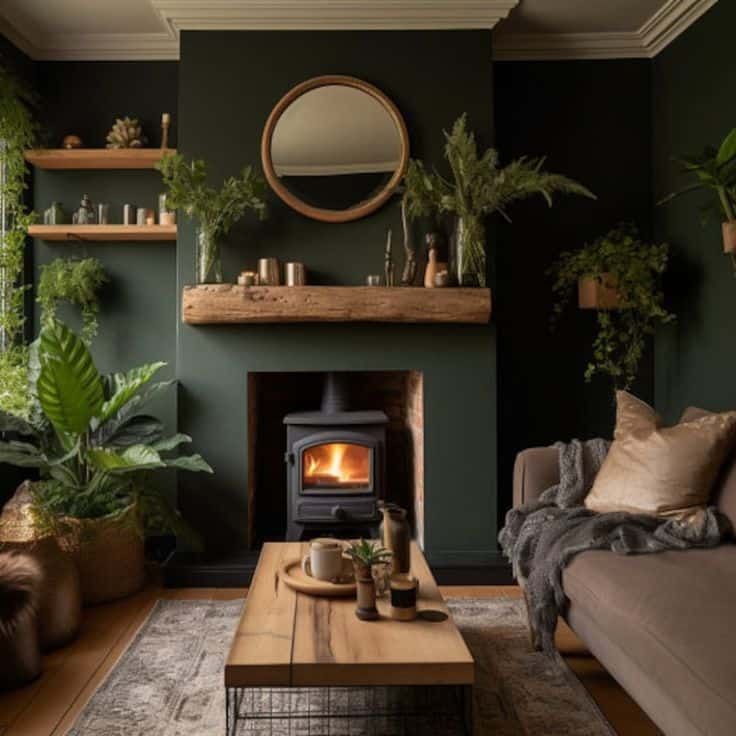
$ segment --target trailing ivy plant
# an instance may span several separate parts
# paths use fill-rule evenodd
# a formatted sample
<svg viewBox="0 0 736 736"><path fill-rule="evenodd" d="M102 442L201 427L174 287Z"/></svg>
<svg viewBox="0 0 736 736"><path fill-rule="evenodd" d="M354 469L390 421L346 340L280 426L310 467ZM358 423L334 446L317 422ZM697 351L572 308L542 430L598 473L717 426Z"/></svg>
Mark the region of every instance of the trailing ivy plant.
<svg viewBox="0 0 736 736"><path fill-rule="evenodd" d="M456 217L465 234L465 265L459 264L460 269L479 285L484 287L486 276L486 252L484 218L497 212L510 223L509 208L513 203L540 194L551 208L555 193L574 194L596 199L594 195L584 186L566 176L544 171L545 159L521 157L502 168L497 150L489 148L480 155L474 133L467 129L467 115L463 114L454 124L450 132L445 131L445 156L451 172L451 178L444 177L435 170L429 172L421 160L410 160L404 179L404 203L411 218L448 213ZM463 273L458 273L458 280L463 283Z"/></svg>
<svg viewBox="0 0 736 736"><path fill-rule="evenodd" d="M100 289L109 279L100 261L96 258L74 259L59 258L41 267L36 300L41 307L41 323L43 327L56 319L57 309L60 302L67 302L80 308L82 315L83 325L81 336L86 345L90 345L92 340L97 335L99 305L98 294Z"/></svg>
<svg viewBox="0 0 736 736"><path fill-rule="evenodd" d="M642 241L636 227L631 224L623 224L579 250L564 252L549 271L554 278L553 291L556 297L552 320L556 323L573 295L577 293L579 279L592 278L602 283L605 275L607 283L614 284L618 294L618 308L597 310L598 332L593 344L593 358L585 372L585 380L589 381L597 374L609 375L617 389L629 389L636 378L648 335L653 334L658 326L672 322L676 317L664 308L664 295L660 285L661 278L667 267L669 248L668 244L649 244Z"/></svg>
<svg viewBox="0 0 736 736"><path fill-rule="evenodd" d="M25 319L23 306L26 287L22 283L25 243L28 228L34 220L34 215L26 210L24 198L26 188L24 150L32 146L36 138L37 128L31 112L34 102L33 94L4 67L0 65L0 170L0 203L2 207L2 220L0 224L0 408L23 415L29 411L27 380L28 353L22 342Z"/></svg>

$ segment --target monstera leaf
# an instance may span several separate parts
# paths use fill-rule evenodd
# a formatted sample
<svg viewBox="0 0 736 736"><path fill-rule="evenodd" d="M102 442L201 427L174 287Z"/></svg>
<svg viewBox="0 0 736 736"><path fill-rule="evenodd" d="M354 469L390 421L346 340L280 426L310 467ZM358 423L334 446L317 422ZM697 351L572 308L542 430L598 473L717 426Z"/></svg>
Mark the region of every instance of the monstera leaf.
<svg viewBox="0 0 736 736"><path fill-rule="evenodd" d="M101 411L104 399L101 379L88 349L82 340L61 322L54 320L43 327L40 337L40 352L41 370L37 383L37 392L40 404L46 416L60 435L78 435L87 431L91 419Z"/></svg>

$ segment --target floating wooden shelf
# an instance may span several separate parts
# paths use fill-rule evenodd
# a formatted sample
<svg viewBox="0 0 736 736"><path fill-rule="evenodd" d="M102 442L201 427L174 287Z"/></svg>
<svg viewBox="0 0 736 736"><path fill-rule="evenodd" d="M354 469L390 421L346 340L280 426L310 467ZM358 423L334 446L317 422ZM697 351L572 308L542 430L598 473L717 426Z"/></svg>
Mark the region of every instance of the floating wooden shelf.
<svg viewBox="0 0 736 736"><path fill-rule="evenodd" d="M153 169L155 164L161 159L164 154L176 153L176 149L85 149L37 149L25 151L25 160L38 168L58 170L89 169L109 170L118 169Z"/></svg>
<svg viewBox="0 0 736 736"><path fill-rule="evenodd" d="M305 286L301 287L269 286L246 287L228 284L184 286L182 308L182 320L189 324L275 323L304 322L384 322L407 323L462 323L487 324L491 314L491 289L469 288L356 287Z"/></svg>
<svg viewBox="0 0 736 736"><path fill-rule="evenodd" d="M143 241L175 241L177 237L177 225L148 225L144 226L132 225L32 225L28 231L30 236L48 241L83 242Z"/></svg>

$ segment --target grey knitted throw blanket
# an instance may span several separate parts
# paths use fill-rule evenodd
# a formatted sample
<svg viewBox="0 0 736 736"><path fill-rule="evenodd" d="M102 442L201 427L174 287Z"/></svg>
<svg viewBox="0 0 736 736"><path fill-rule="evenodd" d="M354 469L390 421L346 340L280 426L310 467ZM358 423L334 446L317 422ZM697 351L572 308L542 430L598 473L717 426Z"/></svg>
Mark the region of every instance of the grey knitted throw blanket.
<svg viewBox="0 0 736 736"><path fill-rule="evenodd" d="M537 501L509 511L499 539L504 555L511 561L514 575L524 587L533 639L540 648L549 651L554 650L554 636L558 615L564 615L568 601L562 586L562 571L578 553L593 549L603 549L622 554L648 553L719 545L730 530L729 520L712 507L686 522L670 519L619 512L611 513L596 513L584 507L583 502L607 453L610 443L600 438L584 442L556 443L559 454L560 483L546 490Z"/></svg>

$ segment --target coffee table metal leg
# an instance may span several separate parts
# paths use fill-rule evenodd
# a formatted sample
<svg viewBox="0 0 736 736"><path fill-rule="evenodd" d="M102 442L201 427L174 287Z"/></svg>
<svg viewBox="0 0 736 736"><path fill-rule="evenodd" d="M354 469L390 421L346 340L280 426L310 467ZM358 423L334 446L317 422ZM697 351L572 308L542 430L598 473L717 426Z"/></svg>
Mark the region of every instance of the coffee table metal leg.
<svg viewBox="0 0 736 736"><path fill-rule="evenodd" d="M461 700L463 708L463 717L465 732L467 736L473 736L473 711L474 707L473 690L473 685L462 686L462 693Z"/></svg>

